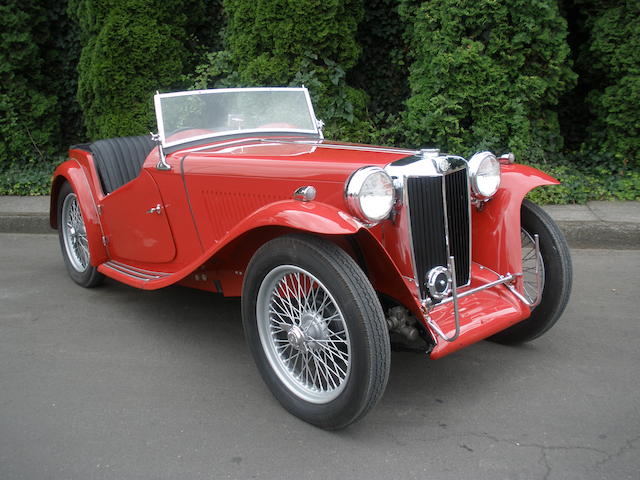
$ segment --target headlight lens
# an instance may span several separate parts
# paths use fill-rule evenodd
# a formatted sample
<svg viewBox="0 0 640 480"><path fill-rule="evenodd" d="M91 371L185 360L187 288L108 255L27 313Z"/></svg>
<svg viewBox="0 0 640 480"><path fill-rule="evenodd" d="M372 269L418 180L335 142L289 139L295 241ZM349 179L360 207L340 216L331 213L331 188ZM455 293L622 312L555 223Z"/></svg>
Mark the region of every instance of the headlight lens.
<svg viewBox="0 0 640 480"><path fill-rule="evenodd" d="M494 195L498 189L500 184L500 164L496 157L490 152L481 152L473 155L469 161L469 169L472 188L477 197L488 198Z"/></svg>
<svg viewBox="0 0 640 480"><path fill-rule="evenodd" d="M380 167L365 167L356 171L349 179L346 186L345 193L347 202L352 212L361 219L369 223L375 223L381 221L389 215L393 206L395 198L394 191L393 182L389 175Z"/></svg>

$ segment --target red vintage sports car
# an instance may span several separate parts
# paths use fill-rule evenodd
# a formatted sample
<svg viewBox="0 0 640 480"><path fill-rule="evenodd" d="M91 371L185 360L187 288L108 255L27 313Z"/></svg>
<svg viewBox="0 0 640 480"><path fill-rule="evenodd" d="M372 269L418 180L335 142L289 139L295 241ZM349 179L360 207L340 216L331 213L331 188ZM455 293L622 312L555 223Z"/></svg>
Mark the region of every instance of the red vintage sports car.
<svg viewBox="0 0 640 480"><path fill-rule="evenodd" d="M479 152L468 160L433 149L409 150L325 141L306 88L240 88L156 94L154 100L158 125L157 135L106 139L70 148L69 159L55 170L51 199L51 225L58 229L63 258L71 278L83 287L95 287L107 276L140 289L158 289L175 283L242 298L242 318L247 341L263 380L286 409L310 423L329 429L341 428L363 417L383 395L389 373L391 345L422 350L435 360L482 339L512 344L528 341L546 332L560 317L569 298L572 274L569 251L561 232L543 210L523 198L533 188L559 182L532 167L515 164L511 153L498 158L489 152Z"/></svg>

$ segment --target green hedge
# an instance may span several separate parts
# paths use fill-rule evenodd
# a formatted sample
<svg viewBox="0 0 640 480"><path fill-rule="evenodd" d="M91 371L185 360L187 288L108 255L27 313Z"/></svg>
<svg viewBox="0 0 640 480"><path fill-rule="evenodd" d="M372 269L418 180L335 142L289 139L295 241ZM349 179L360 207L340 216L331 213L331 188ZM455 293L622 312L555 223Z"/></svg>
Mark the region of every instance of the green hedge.
<svg viewBox="0 0 640 480"><path fill-rule="evenodd" d="M347 85L346 74L356 63L360 50L356 37L357 26L362 16L361 0L224 0L224 10L228 20L224 35L225 51L211 53L206 61L197 68L193 84L198 87L229 86L269 86L306 85L311 92L317 116L326 122L328 135L356 139L363 129L362 120L365 115L366 96L364 92Z"/></svg>
<svg viewBox="0 0 640 480"><path fill-rule="evenodd" d="M153 92L190 87L260 85L307 85L311 90L318 116L327 122L327 138L404 146L434 146L467 156L479 149L514 150L519 159L559 177L563 186L536 190L532 195L537 201L567 203L599 199L640 199L640 142L640 3L630 1L560 0L561 9L551 0L439 0L60 0L6 0L0 7L0 194L34 194L47 192L50 172L68 144L110 136L142 134L154 128L151 99Z"/></svg>
<svg viewBox="0 0 640 480"><path fill-rule="evenodd" d="M418 145L435 145L467 156L477 150L514 151L519 157L535 161L553 160L562 146L555 107L561 94L573 86L575 78L568 61L569 52L566 22L561 16L556 2L548 0L513 0L498 2L491 0L430 0L415 6L414 0L404 0L402 10L403 16L411 25L409 37L414 58L409 77L411 96L407 103L407 126L411 143Z"/></svg>
<svg viewBox="0 0 640 480"><path fill-rule="evenodd" d="M587 47L583 53L583 64L589 66L592 76L599 80L586 98L593 118L588 130L589 136L584 151L596 152L606 156L613 156L613 167L623 171L640 168L640 1L620 1L607 8L606 3L593 9L587 21L590 37Z"/></svg>
<svg viewBox="0 0 640 480"><path fill-rule="evenodd" d="M183 87L182 78L193 62L193 51L189 50L190 40L189 14L196 19L196 24L200 27L204 3L194 0L116 0L106 3L101 0L74 0L70 5L70 11L79 24L82 32L83 47L79 65L78 98L82 107L88 135L91 139L142 134L149 132L155 125L152 108L152 96L156 90L171 90Z"/></svg>
<svg viewBox="0 0 640 480"><path fill-rule="evenodd" d="M50 90L45 54L50 40L48 27L49 13L47 2L28 0L6 0L0 7L0 169L5 168L9 161L33 162L46 157L55 152L58 146L59 128L59 112L56 94Z"/></svg>
<svg viewBox="0 0 640 480"><path fill-rule="evenodd" d="M399 0L368 0L365 4L364 16L358 28L357 37L358 42L362 47L362 53L356 66L349 72L348 79L354 86L365 91L369 97L367 108L372 115L396 115L404 110L404 101L409 97L407 51L404 40L406 25L398 13Z"/></svg>

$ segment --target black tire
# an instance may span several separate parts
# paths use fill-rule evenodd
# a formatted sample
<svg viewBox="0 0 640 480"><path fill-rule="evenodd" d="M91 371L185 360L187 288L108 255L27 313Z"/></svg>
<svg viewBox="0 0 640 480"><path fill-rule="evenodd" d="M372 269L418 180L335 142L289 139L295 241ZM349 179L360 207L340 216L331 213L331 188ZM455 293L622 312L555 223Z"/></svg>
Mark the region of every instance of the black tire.
<svg viewBox="0 0 640 480"><path fill-rule="evenodd" d="M542 259L544 267L544 282L541 301L533 310L530 317L491 337L490 340L502 344L517 344L524 343L539 337L550 329L557 321L564 311L570 296L572 284L572 266L569 248L561 231L548 214L542 208L525 199L521 208L521 226L524 231L531 236L538 233Z"/></svg>
<svg viewBox="0 0 640 480"><path fill-rule="evenodd" d="M97 268L90 264L90 259L87 246L86 253L86 258L79 259L81 255L74 256L69 250L65 242L65 236L69 237L70 233L64 223L65 216L63 209L67 208L74 200L77 206L79 201L75 193L69 183L65 183L61 188L58 197L57 207L58 229L59 240L65 265L70 276L74 282L86 288L90 288L100 285L104 279L104 275L98 272ZM84 234L82 241L87 242L84 220L79 212L79 221L81 225L81 230Z"/></svg>
<svg viewBox="0 0 640 480"><path fill-rule="evenodd" d="M381 398L387 383L390 366L390 344L388 331L379 300L368 279L354 260L334 244L311 236L292 235L277 238L263 245L254 255L248 266L243 284L242 301L243 326L248 344L263 379L274 395L289 412L310 423L325 429L343 428L364 416ZM317 354L302 351L315 345L316 339L306 340L306 335L320 337L321 333L310 334L317 325L303 327L305 314L299 315L292 307L293 315L285 316L291 324L276 321L283 319L273 315L272 310L278 289L289 281L286 273L278 283L268 283L280 272L292 268L302 270L301 279L315 277L317 289L305 289L316 293L289 297L287 301L296 303L303 310L304 305L318 304L321 292L327 292L326 297L331 297L326 307L333 305L335 314L325 317L326 308L321 306L317 313L323 326L328 325L326 331L331 331L332 317L342 323L333 331L344 328L341 347L348 360L342 366L348 373L343 380L333 375L334 382L340 386L328 394L318 393L320 400L303 398L307 395L304 384L303 368L296 372L297 361L290 360L297 354L310 358ZM297 349L291 339L296 322L305 333L304 345ZM287 330L274 334L274 322L289 326ZM302 304L297 298L313 298L309 303ZM299 375L296 380L288 376L287 370ZM278 335L286 336L285 340L272 340ZM322 354L329 358L327 353L316 350L318 355ZM324 338L336 338L334 332ZM323 380L318 373L321 390ZM331 370L321 368L325 375ZM332 386L326 381L327 390ZM278 346L272 349L270 342ZM270 327L261 327L266 322ZM321 339L317 342L329 342Z"/></svg>

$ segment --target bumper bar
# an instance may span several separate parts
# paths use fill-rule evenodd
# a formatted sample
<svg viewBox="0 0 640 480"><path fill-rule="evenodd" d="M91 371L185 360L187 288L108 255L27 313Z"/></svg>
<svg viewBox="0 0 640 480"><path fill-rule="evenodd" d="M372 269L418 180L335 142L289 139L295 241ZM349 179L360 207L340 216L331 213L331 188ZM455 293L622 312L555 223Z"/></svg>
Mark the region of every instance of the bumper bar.
<svg viewBox="0 0 640 480"><path fill-rule="evenodd" d="M451 292L451 296L443 300L436 305L440 306L449 303L453 303L455 320L455 333L449 337L444 333L428 313L430 308L434 306L429 298L423 302L423 307L428 325L444 340L448 342L452 342L456 340L460 333L460 317L458 301L462 298L469 296L486 289L501 285L505 285L511 292L515 296L523 303L533 310L540 302L542 282L541 275L541 259L539 241L539 237L535 233L534 240L536 255L536 266L535 270L536 282L536 298L531 301L528 299L517 290L514 284L517 278L524 275L521 273L500 275L494 272L498 278L496 280L458 294L456 285L455 266L455 260L453 256L448 256L448 264L447 268L452 279Z"/></svg>

